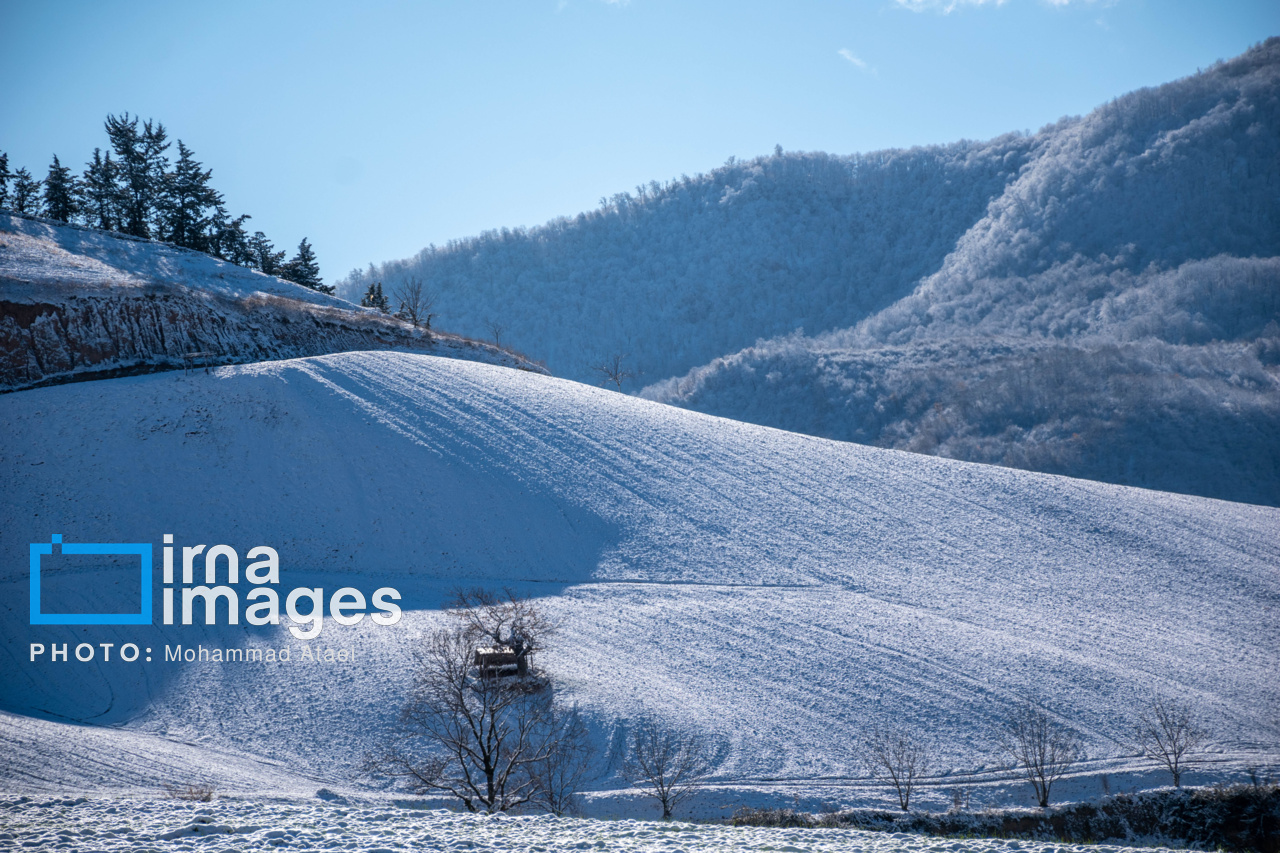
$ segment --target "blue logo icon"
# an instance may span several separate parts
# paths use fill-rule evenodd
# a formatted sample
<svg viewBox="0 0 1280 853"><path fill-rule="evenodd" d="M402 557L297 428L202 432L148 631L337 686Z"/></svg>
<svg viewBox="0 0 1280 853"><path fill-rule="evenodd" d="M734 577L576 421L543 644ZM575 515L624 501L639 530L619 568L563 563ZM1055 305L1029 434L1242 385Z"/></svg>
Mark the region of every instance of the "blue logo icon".
<svg viewBox="0 0 1280 853"><path fill-rule="evenodd" d="M30 625L152 625L152 546L148 543L62 543L62 534L53 534L49 544L30 543ZM55 545L60 546L61 553L71 555L137 555L140 559L141 606L138 614L74 614L41 612L41 587L40 572L42 555L53 555Z"/></svg>

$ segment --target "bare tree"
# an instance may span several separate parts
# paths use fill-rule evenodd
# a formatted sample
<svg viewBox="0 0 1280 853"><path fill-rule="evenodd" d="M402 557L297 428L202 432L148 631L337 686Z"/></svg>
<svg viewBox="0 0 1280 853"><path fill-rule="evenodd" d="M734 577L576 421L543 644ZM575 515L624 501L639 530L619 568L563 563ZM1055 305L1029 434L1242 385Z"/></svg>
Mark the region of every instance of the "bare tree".
<svg viewBox="0 0 1280 853"><path fill-rule="evenodd" d="M495 346L502 347L501 339L507 330L507 326L493 319L485 320L485 325L491 336L494 342Z"/></svg>
<svg viewBox="0 0 1280 853"><path fill-rule="evenodd" d="M530 773L534 786L533 803L558 816L581 813L579 793L592 772L595 754L586 725L577 707L566 710L555 708L550 723L557 748L549 751L545 758L530 764Z"/></svg>
<svg viewBox="0 0 1280 853"><path fill-rule="evenodd" d="M402 709L399 728L382 752L366 757L365 771L403 780L414 794L442 793L459 799L469 811L499 812L537 801L547 786L538 780L537 769L553 762L566 737L578 733L556 716L550 680L526 667L524 673L498 676L479 663L497 637L509 640L523 635L526 655L544 642L526 626L550 624L529 601L476 592L465 594L474 606L456 608L454 626L435 632L418 653L418 669L410 698Z"/></svg>
<svg viewBox="0 0 1280 853"><path fill-rule="evenodd" d="M422 326L429 330L431 326L431 321L435 314L431 313L437 296L425 286L421 278L417 276L409 276L394 288L392 296L400 305L395 315L417 326Z"/></svg>
<svg viewBox="0 0 1280 853"><path fill-rule="evenodd" d="M1082 746L1076 734L1056 721L1045 711L1029 699L1013 710L1006 722L1000 743L1001 749L1015 768L1021 768L1024 778L1033 786L1040 807L1048 807L1051 786L1066 773L1070 766L1084 757Z"/></svg>
<svg viewBox="0 0 1280 853"><path fill-rule="evenodd" d="M1186 768L1187 756L1204 744L1209 734L1196 717L1188 704L1168 697L1157 696L1152 699L1147 710L1140 715L1136 733L1137 743L1142 752L1151 759L1162 762L1172 774L1175 787L1180 787L1182 775Z"/></svg>
<svg viewBox="0 0 1280 853"><path fill-rule="evenodd" d="M951 797L952 803L951 807L948 813L953 814L961 813L969 808L972 796L973 787L968 785L964 785L951 788L949 792Z"/></svg>
<svg viewBox="0 0 1280 853"><path fill-rule="evenodd" d="M613 354L599 359L589 368L603 376L602 385L613 383L620 392L623 381L638 375L633 371L626 369L624 365L630 354L618 353Z"/></svg>
<svg viewBox="0 0 1280 853"><path fill-rule="evenodd" d="M928 773L930 748L922 736L904 727L886 727L875 728L867 738L865 760L872 775L881 781L888 782L895 786L902 811L908 811L911 794L921 778Z"/></svg>
<svg viewBox="0 0 1280 853"><path fill-rule="evenodd" d="M681 733L664 725L652 717L646 717L639 722L631 733L624 759L622 771L625 778L635 787L649 790L649 796L657 799L662 809L662 819L671 819L673 810L704 782L712 770L712 758L711 751L705 739L696 733Z"/></svg>

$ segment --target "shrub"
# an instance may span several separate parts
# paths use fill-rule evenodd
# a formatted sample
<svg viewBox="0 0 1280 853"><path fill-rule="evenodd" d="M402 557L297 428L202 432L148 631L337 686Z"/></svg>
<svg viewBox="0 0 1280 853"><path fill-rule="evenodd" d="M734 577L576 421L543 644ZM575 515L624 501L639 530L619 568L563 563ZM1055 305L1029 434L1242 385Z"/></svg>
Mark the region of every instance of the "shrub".
<svg viewBox="0 0 1280 853"><path fill-rule="evenodd" d="M167 796L171 799L198 802L210 802L214 799L215 788L212 784L204 783L185 783L183 784L164 784L164 790Z"/></svg>

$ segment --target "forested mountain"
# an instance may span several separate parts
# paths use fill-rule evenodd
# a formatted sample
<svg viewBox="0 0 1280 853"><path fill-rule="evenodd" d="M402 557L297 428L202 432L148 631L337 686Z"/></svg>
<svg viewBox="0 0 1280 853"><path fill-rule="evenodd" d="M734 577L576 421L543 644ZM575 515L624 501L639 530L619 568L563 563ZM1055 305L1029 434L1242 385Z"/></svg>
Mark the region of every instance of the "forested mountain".
<svg viewBox="0 0 1280 853"><path fill-rule="evenodd" d="M593 355L629 351L648 397L720 415L825 436L1024 468L1254 502L1280 504L1280 39L1273 38L1238 57L1179 81L1125 95L1081 118L1065 118L1031 136L850 157L779 153L610 200L600 210L531 230L492 232L349 277L349 294L373 280L422 273L440 292L440 310L460 327L479 333L487 316L508 324L511 343L546 359L552 371L589 380Z"/></svg>
<svg viewBox="0 0 1280 853"><path fill-rule="evenodd" d="M1238 59L1172 84L1127 95L1083 118L1047 128L1039 154L961 239L938 271L923 280L912 294L848 330L769 340L647 389L646 396L714 413L803 432L983 462L1252 502L1280 504L1280 184L1280 40L1272 40Z"/></svg>
<svg viewBox="0 0 1280 853"><path fill-rule="evenodd" d="M376 280L390 286L418 274L438 293L437 309L450 328L489 338L491 322L507 327L504 341L541 359L556 374L594 382L591 365L616 352L630 355L629 366L649 382L676 374L763 337L787 333L799 326L816 331L845 327L909 294L921 277L935 271L961 235L1033 155L1036 140L1014 134L992 141L841 157L819 153L787 153L727 164L709 174L641 187L603 201L600 209L530 229L504 229L426 249L413 258L352 272L339 286L339 293L354 301Z"/></svg>

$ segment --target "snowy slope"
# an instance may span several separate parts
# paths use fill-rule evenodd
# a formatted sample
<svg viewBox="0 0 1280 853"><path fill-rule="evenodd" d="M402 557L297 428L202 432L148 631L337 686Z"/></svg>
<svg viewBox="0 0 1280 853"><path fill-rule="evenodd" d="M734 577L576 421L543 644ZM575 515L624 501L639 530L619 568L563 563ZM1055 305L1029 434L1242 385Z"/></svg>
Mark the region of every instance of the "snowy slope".
<svg viewBox="0 0 1280 853"><path fill-rule="evenodd" d="M192 250L122 234L5 213L0 221L3 242L0 254L0 279L5 281L6 298L16 301L40 301L69 295L118 294L121 289L137 290L160 284L187 286L225 297L245 298L256 294L274 296L328 307L355 308L347 301Z"/></svg>
<svg viewBox="0 0 1280 853"><path fill-rule="evenodd" d="M403 348L545 371L514 353L445 333L425 331L388 316L278 278L240 267L203 253L156 242L29 217L0 213L0 391L85 379L150 372L184 366L184 356L203 352L200 363L240 363L362 349Z"/></svg>
<svg viewBox="0 0 1280 853"><path fill-rule="evenodd" d="M727 803L744 791L857 785L856 736L868 725L893 719L925 726L936 737L943 769L990 770L989 739L995 724L1019 697L1037 694L1086 739L1097 771L1139 771L1124 741L1146 693L1156 688L1190 698L1211 720L1216 740L1213 779L1245 765L1277 761L1280 633L1280 511L835 443L711 417L531 373L405 353L348 354L37 389L0 397L0 507L2 692L0 787L9 791L153 788L182 765L231 791L292 791L361 784L354 768L392 722L407 679L414 640L440 620L440 605L455 584L508 584L541 598L564 625L558 647L542 660L583 708L605 753L645 709L718 740L720 795ZM171 532L178 544L272 545L281 552L282 587L397 587L408 613L396 627L326 623L320 638L304 644L279 629L241 626L67 627L27 625L27 542L47 542L53 532L72 542L154 542ZM191 647L352 648L357 659L344 663L164 663L159 649L178 643ZM153 663L28 661L28 643L135 642L156 651ZM60 589L65 607L92 610L111 575L67 574ZM594 783L604 791L620 784L608 770Z"/></svg>

